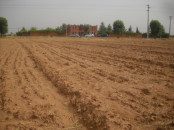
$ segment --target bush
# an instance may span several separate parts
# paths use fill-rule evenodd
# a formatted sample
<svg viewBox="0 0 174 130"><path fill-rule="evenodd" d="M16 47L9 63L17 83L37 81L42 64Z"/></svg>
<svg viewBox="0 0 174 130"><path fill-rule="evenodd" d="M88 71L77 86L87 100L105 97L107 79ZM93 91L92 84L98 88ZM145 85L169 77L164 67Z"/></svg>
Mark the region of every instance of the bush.
<svg viewBox="0 0 174 130"><path fill-rule="evenodd" d="M125 34L132 35L136 35L138 33L132 32L125 32Z"/></svg>
<svg viewBox="0 0 174 130"><path fill-rule="evenodd" d="M163 33L162 36L162 38L169 38L169 33Z"/></svg>

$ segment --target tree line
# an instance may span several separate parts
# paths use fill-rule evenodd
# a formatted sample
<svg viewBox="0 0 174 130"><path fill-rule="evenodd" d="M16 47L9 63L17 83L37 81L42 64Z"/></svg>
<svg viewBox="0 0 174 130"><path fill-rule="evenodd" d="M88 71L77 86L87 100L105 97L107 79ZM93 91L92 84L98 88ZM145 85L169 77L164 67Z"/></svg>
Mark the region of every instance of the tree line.
<svg viewBox="0 0 174 130"><path fill-rule="evenodd" d="M36 27L32 27L28 30L24 27L19 31L16 33L17 35L28 34L31 32L43 32L44 33L55 32L59 34L65 34L66 32L66 24L61 24L63 25L56 27L58 28L51 28L49 27L45 29L37 29Z"/></svg>
<svg viewBox="0 0 174 130"><path fill-rule="evenodd" d="M118 34L140 34L144 35L145 38L147 34L146 33L142 34L139 30L137 26L136 31L136 32L133 31L131 25L126 31L125 25L124 27L124 22L121 20L115 20L112 27L110 24L106 27L104 23L105 22L101 22L100 26L99 27L98 33L101 34L106 34L104 33L111 34L111 33ZM150 37L159 38L167 38L169 37L169 33L166 33L164 28L162 24L157 20L152 20L150 23ZM65 24L61 24L63 25L56 27L58 28L49 28L49 27L45 29L37 29L36 27L32 27L28 30L24 27L19 31L15 34L20 35L24 33L37 32L55 32L59 34L64 34L66 33L67 25ZM0 35L6 34L8 31L8 22L6 18L0 17ZM84 27L85 32L86 32L90 29L90 25L89 24L85 24Z"/></svg>
<svg viewBox="0 0 174 130"><path fill-rule="evenodd" d="M136 31L136 32L133 31L131 25L127 31L124 25L124 22L120 20L116 20L113 24L113 28L110 24L106 27L104 23L105 22L101 22L100 26L99 27L99 32L98 30L99 34L105 34L105 33L109 34L113 33L118 34L141 34L141 33L138 28L137 26Z"/></svg>
<svg viewBox="0 0 174 130"><path fill-rule="evenodd" d="M105 34L105 33L109 34L113 33L117 34L143 34L140 32L137 26L136 31L136 32L133 31L131 25L126 31L125 25L124 27L124 22L120 20L116 20L113 24L113 29L112 26L110 24L106 27L104 23L105 22L101 22L99 29L98 33L99 32L101 34ZM169 37L169 33L166 33L164 28L162 24L157 20L152 20L150 23L150 37L159 38L167 38ZM145 35L146 38L147 34L145 33L142 35Z"/></svg>

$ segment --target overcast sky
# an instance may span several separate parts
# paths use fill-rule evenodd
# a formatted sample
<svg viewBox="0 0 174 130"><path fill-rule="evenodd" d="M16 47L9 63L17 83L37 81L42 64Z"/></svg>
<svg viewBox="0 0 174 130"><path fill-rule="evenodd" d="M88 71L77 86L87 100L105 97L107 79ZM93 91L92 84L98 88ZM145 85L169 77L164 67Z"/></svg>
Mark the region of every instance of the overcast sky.
<svg viewBox="0 0 174 130"><path fill-rule="evenodd" d="M147 4L149 4L151 8L150 9L150 20L159 20L164 27L167 33L169 29L169 16L174 16L174 0L0 0L0 17L5 17L8 21L9 29L9 33L18 31L18 28L26 27L28 30L32 27L36 27L40 29L42 28L51 27L55 28L63 23L70 24L84 24L99 25L103 21L107 27L109 24L113 25L114 20L122 20L124 23L126 28L128 29L130 24L135 32L137 26L141 32L146 32L147 20ZM172 28L171 32L174 36L174 17L172 23Z"/></svg>

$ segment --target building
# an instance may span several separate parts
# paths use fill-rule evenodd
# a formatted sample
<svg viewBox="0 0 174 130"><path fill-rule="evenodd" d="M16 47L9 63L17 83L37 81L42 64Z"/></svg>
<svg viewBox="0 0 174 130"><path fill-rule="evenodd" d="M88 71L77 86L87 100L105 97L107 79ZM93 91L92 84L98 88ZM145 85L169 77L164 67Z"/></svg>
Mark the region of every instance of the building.
<svg viewBox="0 0 174 130"><path fill-rule="evenodd" d="M85 35L84 26L85 25L67 25L67 31L68 35L77 34L81 36ZM89 34L94 34L94 36L96 36L98 31L97 30L97 25L95 26L90 25L90 28L88 32L86 33Z"/></svg>

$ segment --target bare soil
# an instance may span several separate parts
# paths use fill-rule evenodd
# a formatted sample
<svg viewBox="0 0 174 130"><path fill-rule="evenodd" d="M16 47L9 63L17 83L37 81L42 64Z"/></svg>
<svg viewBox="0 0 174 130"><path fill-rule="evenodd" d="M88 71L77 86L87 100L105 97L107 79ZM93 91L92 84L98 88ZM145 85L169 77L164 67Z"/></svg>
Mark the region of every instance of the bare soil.
<svg viewBox="0 0 174 130"><path fill-rule="evenodd" d="M36 38L28 37L17 38L0 38L0 130L26 129L54 130L84 130L88 129L97 130L115 130L120 129L131 130L150 129L148 130L174 129L174 39L126 39L104 38L60 38L44 37Z"/></svg>

